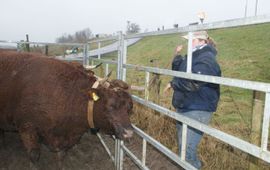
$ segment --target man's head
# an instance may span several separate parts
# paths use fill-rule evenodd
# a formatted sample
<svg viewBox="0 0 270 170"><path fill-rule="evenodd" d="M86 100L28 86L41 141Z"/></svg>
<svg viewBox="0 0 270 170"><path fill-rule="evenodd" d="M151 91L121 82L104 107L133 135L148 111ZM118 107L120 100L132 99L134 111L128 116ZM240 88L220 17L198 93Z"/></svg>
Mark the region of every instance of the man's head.
<svg viewBox="0 0 270 170"><path fill-rule="evenodd" d="M197 46L203 45L208 43L209 37L206 31L196 31L198 32L193 32L192 39L192 47L195 48ZM182 36L184 38L188 40L189 36L187 35L189 34Z"/></svg>

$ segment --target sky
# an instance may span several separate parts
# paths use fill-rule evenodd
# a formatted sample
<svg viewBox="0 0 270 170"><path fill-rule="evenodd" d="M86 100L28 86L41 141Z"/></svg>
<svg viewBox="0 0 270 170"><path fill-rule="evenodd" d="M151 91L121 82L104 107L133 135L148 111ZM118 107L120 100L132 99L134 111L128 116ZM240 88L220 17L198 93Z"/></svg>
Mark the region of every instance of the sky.
<svg viewBox="0 0 270 170"><path fill-rule="evenodd" d="M121 31L126 32L127 21L138 24L141 28L141 32L148 31L154 31L163 26L166 29L172 28L175 23L182 27L194 22L199 22L197 14L202 11L206 13L205 23L224 20L244 17L245 13L245 6L248 1L247 16L254 16L256 0L1 0L0 13L0 40L8 40L17 41L25 39L25 35L29 33L30 41L47 42L55 42L55 39L65 34L73 34L77 31L82 30L89 27L93 34L112 34ZM270 0L258 0L257 15L270 14Z"/></svg>

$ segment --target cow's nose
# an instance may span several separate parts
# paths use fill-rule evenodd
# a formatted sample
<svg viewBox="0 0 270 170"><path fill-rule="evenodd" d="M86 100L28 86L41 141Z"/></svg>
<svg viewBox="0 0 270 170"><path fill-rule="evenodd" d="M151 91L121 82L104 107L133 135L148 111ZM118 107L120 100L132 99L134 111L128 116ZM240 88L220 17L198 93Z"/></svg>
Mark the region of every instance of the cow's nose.
<svg viewBox="0 0 270 170"><path fill-rule="evenodd" d="M125 139L130 138L131 138L133 134L133 130L129 130L125 129L124 132L123 136Z"/></svg>

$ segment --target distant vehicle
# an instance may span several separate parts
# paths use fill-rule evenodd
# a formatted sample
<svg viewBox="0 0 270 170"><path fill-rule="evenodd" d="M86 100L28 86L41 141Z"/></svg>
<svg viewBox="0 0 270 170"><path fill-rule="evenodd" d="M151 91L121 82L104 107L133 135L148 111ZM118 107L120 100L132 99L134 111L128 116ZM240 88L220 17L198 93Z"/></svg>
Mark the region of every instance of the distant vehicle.
<svg viewBox="0 0 270 170"><path fill-rule="evenodd" d="M73 54L77 54L79 51L79 47L74 47L70 50L66 50L65 53L65 55Z"/></svg>

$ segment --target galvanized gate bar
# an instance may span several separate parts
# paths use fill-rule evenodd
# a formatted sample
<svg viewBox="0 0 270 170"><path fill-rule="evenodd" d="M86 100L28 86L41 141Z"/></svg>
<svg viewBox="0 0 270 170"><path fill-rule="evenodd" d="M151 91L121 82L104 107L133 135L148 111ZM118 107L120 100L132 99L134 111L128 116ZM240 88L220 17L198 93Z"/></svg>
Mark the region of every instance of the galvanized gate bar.
<svg viewBox="0 0 270 170"><path fill-rule="evenodd" d="M99 133L97 133L97 135L100 141L108 154L114 163L115 159L113 155L112 155L108 147Z"/></svg>
<svg viewBox="0 0 270 170"><path fill-rule="evenodd" d="M105 41L116 40L118 39L118 36L112 36L110 37L104 38L93 40L87 42L89 43L96 43Z"/></svg>
<svg viewBox="0 0 270 170"><path fill-rule="evenodd" d="M98 59L101 59L100 49L101 47L101 42L98 42L98 48L99 50L98 55Z"/></svg>
<svg viewBox="0 0 270 170"><path fill-rule="evenodd" d="M149 72L166 75L179 77L189 79L201 81L206 82L223 85L231 86L248 89L253 90L261 91L266 92L270 92L270 84L268 83L263 83L254 81L242 80L237 79L220 77L204 75L197 74L191 73L182 72L178 71L174 71L165 69L161 69L152 67L147 67L129 64L125 64L124 67L128 68L132 68L140 71L144 71Z"/></svg>
<svg viewBox="0 0 270 170"><path fill-rule="evenodd" d="M149 72L145 72L145 99L148 100L149 100L149 88L150 74Z"/></svg>
<svg viewBox="0 0 270 170"><path fill-rule="evenodd" d="M220 21L209 23L200 24L176 28L150 32L134 34L130 35L126 35L125 39L138 38L150 36L163 35L182 33L191 32L201 30L209 30L213 29L226 28L244 26L258 24L266 23L270 22L270 14L265 14L267 15L255 16L244 18L232 19L230 20Z"/></svg>
<svg viewBox="0 0 270 170"><path fill-rule="evenodd" d="M146 160L146 152L147 142L144 138L143 140L143 144L142 151L142 162L143 166L145 166Z"/></svg>
<svg viewBox="0 0 270 170"><path fill-rule="evenodd" d="M122 46L123 53L123 57L122 55L123 62L121 63L126 64L127 60L127 41L126 39L125 41L123 37L123 47ZM122 80L125 81L126 81L126 68L123 68L122 66Z"/></svg>
<svg viewBox="0 0 270 170"><path fill-rule="evenodd" d="M163 153L172 160L179 165L184 168L190 170L196 170L196 168L195 168L191 165L185 161L181 160L179 156L174 153L163 145L161 143L154 139L150 136L145 133L140 129L134 125L133 126L134 130L137 134L143 138L157 149Z"/></svg>
<svg viewBox="0 0 270 170"><path fill-rule="evenodd" d="M118 56L117 60L118 58L117 62L118 60L117 69L117 79L118 79L122 80L122 76L123 70L122 72L123 66L123 48L124 38L122 33L120 30L119 34L118 43Z"/></svg>
<svg viewBox="0 0 270 170"><path fill-rule="evenodd" d="M184 124L183 122L182 127L182 134L181 149L181 159L184 160L185 160L186 156L186 150L187 150L186 148L187 144L186 146L187 142L187 124Z"/></svg>
<svg viewBox="0 0 270 170"><path fill-rule="evenodd" d="M270 93L266 93L265 100L265 104L263 118L262 133L261 146L264 151L267 151L268 141L269 132L270 110Z"/></svg>
<svg viewBox="0 0 270 170"><path fill-rule="evenodd" d="M119 145L120 143L119 156L119 168L118 166L117 170L123 170L123 159L124 155L122 145L124 145L124 142L122 140L118 140L120 141Z"/></svg>
<svg viewBox="0 0 270 170"><path fill-rule="evenodd" d="M59 43L43 42L36 42L28 41L30 42L22 41L14 41L0 40L0 43L7 43L22 44L28 44L43 45L58 45L73 46L83 46L86 44L82 43Z"/></svg>
<svg viewBox="0 0 270 170"><path fill-rule="evenodd" d="M106 77L108 75L109 71L109 64L106 63L105 66L105 73L104 77Z"/></svg>
<svg viewBox="0 0 270 170"><path fill-rule="evenodd" d="M90 56L91 60L96 61L103 62L101 63L113 64L117 65L117 61L108 60L93 58L92 56L91 58Z"/></svg>
<svg viewBox="0 0 270 170"><path fill-rule="evenodd" d="M89 65L89 61L88 50L88 44L86 44L84 45L84 49L83 54L84 52L83 59L83 65L85 66Z"/></svg>
<svg viewBox="0 0 270 170"><path fill-rule="evenodd" d="M120 30L118 37L118 55L117 62L118 60L117 69L117 79L123 80L123 66L124 48L124 36ZM116 169L118 170L122 170L123 168L123 150L121 146L122 144L123 146L123 141L116 139L117 147L117 152Z"/></svg>
<svg viewBox="0 0 270 170"><path fill-rule="evenodd" d="M130 150L124 145L122 145L122 147L125 152L134 162L139 168L145 170L149 170L149 168L145 166L143 166L143 164Z"/></svg>
<svg viewBox="0 0 270 170"><path fill-rule="evenodd" d="M193 34L194 33L190 32L188 34L188 50L187 61L187 65L186 72L188 73L192 73L192 49L193 51L192 42Z"/></svg>
<svg viewBox="0 0 270 170"><path fill-rule="evenodd" d="M261 159L269 163L270 163L270 152L266 151L259 147L243 140L228 134L221 131L208 126L197 121L186 117L179 114L168 109L158 105L152 102L139 98L138 96L132 95L133 100L137 102L153 109L161 113L181 122L199 130L226 143L235 147L243 151Z"/></svg>

